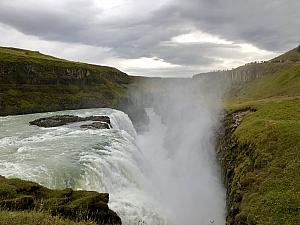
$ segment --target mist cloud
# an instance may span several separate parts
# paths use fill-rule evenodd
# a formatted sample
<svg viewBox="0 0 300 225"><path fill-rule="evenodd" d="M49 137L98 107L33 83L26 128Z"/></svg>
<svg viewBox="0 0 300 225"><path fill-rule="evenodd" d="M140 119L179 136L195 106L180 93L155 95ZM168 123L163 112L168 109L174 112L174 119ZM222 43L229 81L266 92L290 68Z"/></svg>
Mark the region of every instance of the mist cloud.
<svg viewBox="0 0 300 225"><path fill-rule="evenodd" d="M147 177L153 185L145 189L158 200L163 208L169 211L170 224L180 225L185 224L193 225L208 224L212 221L216 224L225 224L225 191L222 184L216 160L215 152L214 135L215 130L218 126L218 122L220 115L220 109L219 102L225 87L224 82L220 83L215 81L209 82L205 80L196 80L186 79L165 81L164 80L143 80L141 89L146 95L150 95L148 102L142 99L145 105L154 109L148 109L148 114L150 119L149 128L147 132L138 135L138 145L146 159L145 166ZM145 96L137 92L135 97Z"/></svg>

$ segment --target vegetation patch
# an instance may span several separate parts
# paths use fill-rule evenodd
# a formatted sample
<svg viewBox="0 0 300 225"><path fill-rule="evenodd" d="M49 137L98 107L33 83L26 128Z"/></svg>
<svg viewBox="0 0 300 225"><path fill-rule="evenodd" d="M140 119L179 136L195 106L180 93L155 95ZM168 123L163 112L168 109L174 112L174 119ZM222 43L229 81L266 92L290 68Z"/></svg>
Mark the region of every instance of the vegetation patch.
<svg viewBox="0 0 300 225"><path fill-rule="evenodd" d="M67 220L62 220L61 218L69 219L76 222L83 221L90 221L84 224L98 224L102 225L111 224L121 224L121 220L116 213L109 209L108 205L109 197L108 193L99 193L91 191L73 191L72 189L56 190L52 190L44 187L36 183L28 181L24 181L19 179L7 179L3 177L0 177L0 210L1 208L0 214L8 214L4 218L5 220L20 221L17 217L19 215L25 219L28 215L32 215L32 220L27 221L33 223L38 218L44 218L45 221L63 221L63 224L75 224ZM22 214L18 213L16 215L14 211L26 211ZM6 223L10 225L14 223Z"/></svg>
<svg viewBox="0 0 300 225"><path fill-rule="evenodd" d="M126 74L112 67L93 65L65 60L42 54L38 52L12 48L6 48L0 47L0 115L12 115L30 113L71 109L103 107L113 107L117 108L122 98L126 98L126 89L133 79Z"/></svg>
<svg viewBox="0 0 300 225"><path fill-rule="evenodd" d="M96 223L91 221L75 222L71 220L65 219L61 217L55 216L51 216L50 214L42 212L26 211L14 211L0 210L0 225L96 225Z"/></svg>
<svg viewBox="0 0 300 225"><path fill-rule="evenodd" d="M223 167L224 178L227 189L227 205L228 209L227 224L238 225L246 224L261 225L276 225L282 224L291 225L298 224L300 220L300 151L300 65L296 63L291 63L286 68L254 80L243 83L235 92L230 94L225 101L225 106L227 114L224 120L224 129L220 140L218 154ZM238 126L233 126L236 120L235 115L239 112L243 112L251 109L253 112L246 114Z"/></svg>

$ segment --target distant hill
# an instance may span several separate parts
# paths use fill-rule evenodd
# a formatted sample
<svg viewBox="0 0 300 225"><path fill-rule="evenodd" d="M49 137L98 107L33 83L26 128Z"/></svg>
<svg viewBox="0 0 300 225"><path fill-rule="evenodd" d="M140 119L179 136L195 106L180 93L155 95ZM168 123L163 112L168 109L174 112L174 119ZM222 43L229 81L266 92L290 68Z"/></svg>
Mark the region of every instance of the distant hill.
<svg viewBox="0 0 300 225"><path fill-rule="evenodd" d="M0 82L3 83L37 84L48 84L52 83L57 84L59 83L64 84L96 83L102 83L106 80L115 81L119 83L128 83L130 79L128 75L113 67L94 65L85 63L75 62L58 58L40 53L41 52L14 48L0 47Z"/></svg>
<svg viewBox="0 0 300 225"><path fill-rule="evenodd" d="M270 74L284 70L289 68L291 64L300 65L300 45L298 47L287 52L275 58L268 61L260 62L255 62L249 63L231 70L217 71L197 74L193 76L195 78L216 79L223 78L235 82L240 82L249 81Z"/></svg>
<svg viewBox="0 0 300 225"><path fill-rule="evenodd" d="M300 63L300 44L298 47L291 50L271 60L271 62L296 62Z"/></svg>
<svg viewBox="0 0 300 225"><path fill-rule="evenodd" d="M14 48L0 47L0 115L6 115L30 113L71 109L101 107L113 107L117 108L119 103L126 93L126 86L132 82L132 78L126 74L117 69L112 67L95 65L70 61L43 54L36 51L32 51Z"/></svg>

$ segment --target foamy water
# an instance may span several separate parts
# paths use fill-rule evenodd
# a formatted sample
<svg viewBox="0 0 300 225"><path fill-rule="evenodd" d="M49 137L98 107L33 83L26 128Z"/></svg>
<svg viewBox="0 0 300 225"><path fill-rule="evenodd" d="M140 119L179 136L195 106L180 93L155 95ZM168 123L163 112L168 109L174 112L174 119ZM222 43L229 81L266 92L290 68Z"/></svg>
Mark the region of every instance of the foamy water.
<svg viewBox="0 0 300 225"><path fill-rule="evenodd" d="M130 225L145 221L149 224L164 224L164 220L160 214L158 203L144 192L145 178L140 167L143 160L142 154L136 144L136 132L130 120L126 114L120 111L109 109L91 109L87 110L76 110L51 113L43 113L27 115L2 117L0 121L1 125L0 136L0 174L9 177L16 177L37 182L50 188L62 188L69 187L77 189L92 190L110 193L110 207L120 215L124 224ZM83 116L98 115L108 115L111 119L112 130L89 130L81 129L80 125L87 122L75 123L59 127L49 128L42 128L35 126L29 126L28 122L38 118L62 114Z"/></svg>
<svg viewBox="0 0 300 225"><path fill-rule="evenodd" d="M165 147L168 136L168 128L162 124L159 116L155 114L153 110L148 109L150 123L148 132L141 134L137 134L128 116L121 111L110 109L86 109L16 116L0 117L0 174L7 177L16 177L37 182L50 188L64 188L68 187L76 189L93 190L100 192L108 192L110 196L109 206L121 217L123 224L128 225L142 224L147 225L178 225L209 224L210 219L214 219L214 225L223 223L224 198L220 183L214 172L214 167L208 159L210 155L203 150L201 154L196 154L193 147L185 146L186 151L182 151L170 153L169 149ZM112 129L104 130L87 130L79 127L86 122L74 123L60 127L44 128L29 125L29 121L43 117L65 114L81 116L100 115L110 116ZM196 207L199 212L199 223L189 223L182 222L184 215L191 217L187 211L190 207ZM190 171L195 169L203 171ZM194 166L199 163L199 167Z"/></svg>

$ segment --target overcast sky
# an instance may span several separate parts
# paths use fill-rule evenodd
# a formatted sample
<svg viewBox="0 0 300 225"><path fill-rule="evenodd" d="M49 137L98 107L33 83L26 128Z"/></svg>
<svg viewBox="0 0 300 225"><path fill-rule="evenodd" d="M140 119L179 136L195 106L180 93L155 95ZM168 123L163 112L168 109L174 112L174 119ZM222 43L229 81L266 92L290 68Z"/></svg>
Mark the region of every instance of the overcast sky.
<svg viewBox="0 0 300 225"><path fill-rule="evenodd" d="M252 61L269 59L300 44L300 0L0 0L0 45L17 47L38 50L44 53L68 59L98 64L114 66L131 75L160 76L190 76L196 73L220 69L229 69Z"/></svg>

